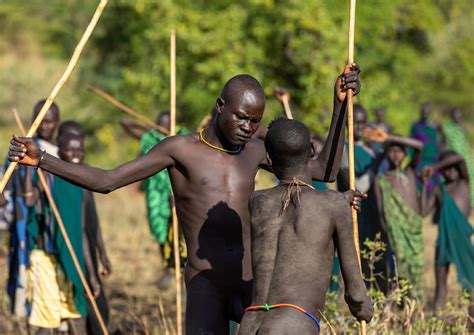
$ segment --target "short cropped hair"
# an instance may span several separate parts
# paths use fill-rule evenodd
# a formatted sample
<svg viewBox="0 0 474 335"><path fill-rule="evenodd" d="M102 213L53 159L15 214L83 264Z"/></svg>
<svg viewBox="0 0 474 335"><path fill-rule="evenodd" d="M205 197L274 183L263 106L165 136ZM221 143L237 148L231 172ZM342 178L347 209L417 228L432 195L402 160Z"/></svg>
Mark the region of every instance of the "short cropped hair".
<svg viewBox="0 0 474 335"><path fill-rule="evenodd" d="M59 136L57 140L58 146L60 150L66 146L69 141L73 140L77 140L81 142L82 143L84 143L84 139L83 137L76 134L70 133L66 133L60 136Z"/></svg>
<svg viewBox="0 0 474 335"><path fill-rule="evenodd" d="M360 113L365 115L367 118L367 111L362 105L358 104L354 104L354 114L356 113Z"/></svg>
<svg viewBox="0 0 474 335"><path fill-rule="evenodd" d="M75 121L69 120L63 122L59 125L58 132L58 138L66 134L73 134L79 136L84 137L85 134L84 129L81 124Z"/></svg>
<svg viewBox="0 0 474 335"><path fill-rule="evenodd" d="M311 156L311 150L310 133L307 127L302 123L298 121L285 118L277 118L270 123L264 142L266 150L272 162L273 167L279 169L289 168L299 166L308 162Z"/></svg>
<svg viewBox="0 0 474 335"><path fill-rule="evenodd" d="M394 147L398 147L402 149L406 154L407 152L407 147L399 142L395 141L387 141L386 143L385 141L384 148L385 152L387 152L389 148Z"/></svg>
<svg viewBox="0 0 474 335"><path fill-rule="evenodd" d="M39 113L44 105L47 99L43 99L39 101L38 101L34 107L33 110L33 118L37 118L36 117ZM57 114L58 119L60 114L59 108L55 102L53 102L48 111L52 111Z"/></svg>

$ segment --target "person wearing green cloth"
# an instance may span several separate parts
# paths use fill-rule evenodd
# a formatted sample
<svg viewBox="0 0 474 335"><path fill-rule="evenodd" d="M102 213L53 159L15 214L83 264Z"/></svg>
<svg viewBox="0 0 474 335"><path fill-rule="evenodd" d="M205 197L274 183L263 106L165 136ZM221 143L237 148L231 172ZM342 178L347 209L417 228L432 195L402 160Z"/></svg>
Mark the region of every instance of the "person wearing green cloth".
<svg viewBox="0 0 474 335"><path fill-rule="evenodd" d="M358 213L359 241L361 251L366 250L364 243L367 240L375 240L377 234L381 232L382 230L378 217L377 208L373 186L376 175L379 167L384 158L383 154L376 155L373 151L364 141L364 134L368 125L368 116L367 112L362 105L356 104L354 107L354 153L355 163L356 189L361 192L367 193L367 198L361 203L361 209ZM337 179L339 192L343 192L349 190L349 174L347 144L346 143L339 173ZM386 268L386 261L376 262L375 273L379 273L383 276L377 276L375 282L368 282L370 285L375 284L380 291L387 292L387 287L385 278ZM369 279L371 271L366 260L362 258L362 270L366 279Z"/></svg>
<svg viewBox="0 0 474 335"><path fill-rule="evenodd" d="M463 157L466 163L470 184L470 195L471 205L474 205L474 163L466 130L462 127L463 121L462 111L458 108L454 108L450 113L450 119L442 123L442 130L444 135L446 147L448 149L453 150Z"/></svg>
<svg viewBox="0 0 474 335"><path fill-rule="evenodd" d="M167 273L161 282L162 286L166 287L168 284L164 282L167 277L171 279L174 267L173 234L171 220L171 210L173 198L172 199L171 185L167 170L164 170L143 181L143 185L146 195L148 214L148 219L152 235L159 244ZM155 128L144 134L140 141L140 151L143 156L159 142L167 137L160 133ZM180 253L182 267L186 259L186 249L183 240L180 240ZM188 133L185 129L180 129L177 134L184 134Z"/></svg>
<svg viewBox="0 0 474 335"><path fill-rule="evenodd" d="M31 251L30 275L32 291L32 309L28 324L38 328L39 332L46 330L59 328L65 320L72 334L84 334L86 330L85 318L87 313L87 305L85 290L57 222L36 174L31 176L32 172L29 168L25 178L25 197L26 205L31 208L28 217L27 226L28 246ZM71 243L83 273L86 274L83 244L83 189L60 178L46 174L47 180Z"/></svg>
<svg viewBox="0 0 474 335"><path fill-rule="evenodd" d="M450 264L455 264L458 282L463 288L471 293L471 307L469 312L470 316L474 316L473 294L474 282L474 246L471 239L474 233L473 225L468 221L471 211L468 178L466 163L462 156L451 150L441 153L438 163L423 170L423 179L426 185L427 179L436 171L440 171L444 180L433 192L427 192L426 186L423 191L423 198L428 209L435 209L434 219L438 224L439 229L436 247L435 270L436 276L435 311L444 308L447 294L447 279Z"/></svg>
<svg viewBox="0 0 474 335"><path fill-rule="evenodd" d="M394 266L391 270L391 278L395 277L395 285L401 279L407 279L411 287L410 296L424 301L423 278L425 261L422 222L422 215L426 214L416 185L416 168L423 146L420 141L387 134L379 130L379 141L385 142L385 154L389 163L389 169L377 177L374 186L379 216L383 228L388 237L389 246L394 259ZM415 151L408 166L404 168L402 164L407 154L407 148L411 148Z"/></svg>

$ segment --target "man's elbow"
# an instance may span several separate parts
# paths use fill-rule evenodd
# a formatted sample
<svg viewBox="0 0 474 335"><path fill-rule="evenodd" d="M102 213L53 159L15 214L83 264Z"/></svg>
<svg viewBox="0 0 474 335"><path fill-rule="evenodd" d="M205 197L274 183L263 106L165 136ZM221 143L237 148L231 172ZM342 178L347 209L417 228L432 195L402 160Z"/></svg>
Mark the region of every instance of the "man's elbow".
<svg viewBox="0 0 474 335"><path fill-rule="evenodd" d="M110 193L120 187L119 186L118 183L113 181L110 177L104 177L101 181L97 183L90 188L91 191L97 193L106 194Z"/></svg>
<svg viewBox="0 0 474 335"><path fill-rule="evenodd" d="M95 187L91 189L92 192L104 194L108 194L115 190L117 188L115 188L110 185L104 185L106 186L101 186Z"/></svg>

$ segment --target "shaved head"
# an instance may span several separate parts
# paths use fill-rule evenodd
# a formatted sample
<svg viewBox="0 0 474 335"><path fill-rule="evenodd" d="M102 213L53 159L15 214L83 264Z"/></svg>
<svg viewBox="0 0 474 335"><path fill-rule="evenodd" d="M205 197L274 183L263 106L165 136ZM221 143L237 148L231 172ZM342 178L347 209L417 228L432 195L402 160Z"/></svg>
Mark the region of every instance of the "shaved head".
<svg viewBox="0 0 474 335"><path fill-rule="evenodd" d="M215 120L221 138L224 138L228 145L241 146L248 142L257 130L261 121L265 107L265 96L264 91L260 83L253 77L249 75L242 74L233 77L227 81L222 90L219 98L217 99L215 108L217 113Z"/></svg>
<svg viewBox="0 0 474 335"><path fill-rule="evenodd" d="M257 79L249 75L245 74L241 74L233 77L227 81L222 90L220 96L226 103L230 104L239 103L243 98L247 100L254 100L253 103L260 104L265 104L265 96L263 88Z"/></svg>

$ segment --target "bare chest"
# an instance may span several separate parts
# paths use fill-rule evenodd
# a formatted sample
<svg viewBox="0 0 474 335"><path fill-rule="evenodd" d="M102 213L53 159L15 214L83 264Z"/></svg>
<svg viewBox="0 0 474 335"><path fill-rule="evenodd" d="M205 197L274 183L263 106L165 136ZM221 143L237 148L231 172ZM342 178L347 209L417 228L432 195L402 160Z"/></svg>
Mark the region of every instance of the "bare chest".
<svg viewBox="0 0 474 335"><path fill-rule="evenodd" d="M419 214L420 210L419 195L416 186L416 179L414 175L409 173L395 176L391 175L386 176L391 186L409 206L413 209Z"/></svg>
<svg viewBox="0 0 474 335"><path fill-rule="evenodd" d="M198 145L195 150L190 150L185 154L180 155L176 161L176 165L169 170L174 189L178 196L191 192L196 192L205 197L210 194L224 194L249 193L254 189L254 181L259 162L251 155L245 154L235 155L231 155L205 147Z"/></svg>
<svg viewBox="0 0 474 335"><path fill-rule="evenodd" d="M452 198L456 205L467 218L470 214L470 203L469 190L467 184L463 182L459 182L457 183L451 183L446 185L446 189L449 194Z"/></svg>

